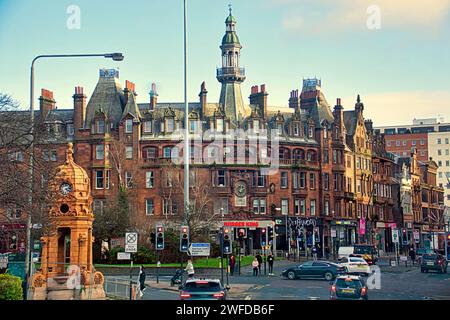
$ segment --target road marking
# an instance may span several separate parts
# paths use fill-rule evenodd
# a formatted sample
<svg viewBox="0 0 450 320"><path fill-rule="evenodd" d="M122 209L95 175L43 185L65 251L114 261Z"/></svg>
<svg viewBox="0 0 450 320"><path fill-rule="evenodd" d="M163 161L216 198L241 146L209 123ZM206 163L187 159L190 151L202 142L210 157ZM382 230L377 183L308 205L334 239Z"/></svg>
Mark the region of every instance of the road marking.
<svg viewBox="0 0 450 320"><path fill-rule="evenodd" d="M244 300L251 300L251 296L247 295Z"/></svg>

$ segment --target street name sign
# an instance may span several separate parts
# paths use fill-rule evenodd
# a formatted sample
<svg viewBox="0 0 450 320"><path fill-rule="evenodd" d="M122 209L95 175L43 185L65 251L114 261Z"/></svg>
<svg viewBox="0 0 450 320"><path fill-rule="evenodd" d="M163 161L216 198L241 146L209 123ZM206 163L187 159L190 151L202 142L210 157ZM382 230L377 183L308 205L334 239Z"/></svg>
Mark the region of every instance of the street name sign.
<svg viewBox="0 0 450 320"><path fill-rule="evenodd" d="M188 249L188 254L191 256L210 256L210 243L191 243Z"/></svg>
<svg viewBox="0 0 450 320"><path fill-rule="evenodd" d="M131 260L131 254L128 252L118 252L117 255L117 260Z"/></svg>
<svg viewBox="0 0 450 320"><path fill-rule="evenodd" d="M136 253L137 251L137 241L138 237L137 233L126 233L125 238L126 243L125 244L125 252L128 253Z"/></svg>

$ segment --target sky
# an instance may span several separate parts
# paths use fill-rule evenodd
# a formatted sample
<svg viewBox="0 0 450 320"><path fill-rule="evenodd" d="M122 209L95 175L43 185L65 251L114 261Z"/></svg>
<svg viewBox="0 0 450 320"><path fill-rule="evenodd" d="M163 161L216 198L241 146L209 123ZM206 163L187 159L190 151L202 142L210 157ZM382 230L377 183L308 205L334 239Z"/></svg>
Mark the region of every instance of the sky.
<svg viewBox="0 0 450 320"><path fill-rule="evenodd" d="M322 81L322 88L330 105L334 106L337 97L341 97L345 110L353 109L357 94L361 94L365 107L365 116L372 119L377 126L411 123L413 118L443 117L450 123L450 0L333 0L232 0L233 14L238 21L237 30L242 47L241 63L246 69L247 78L241 87L247 104L251 86L265 84L269 94L268 103L272 106L287 106L290 90L301 89L303 78L319 77ZM83 86L88 98L94 89L100 68L119 68L122 86L127 79L135 83L139 102L149 102L148 93L152 82L156 82L160 102L172 102L183 101L183 0L0 0L0 92L12 95L24 108L28 108L30 67L33 57L42 54L122 52L126 58L122 63L100 58L38 60L36 65L35 96L39 97L41 87L53 91L58 108L73 108L74 86ZM188 49L189 101L198 101L201 82L206 81L209 102L218 102L220 93L220 84L216 79L216 69L221 62L219 45L224 34L230 0L188 0Z"/></svg>

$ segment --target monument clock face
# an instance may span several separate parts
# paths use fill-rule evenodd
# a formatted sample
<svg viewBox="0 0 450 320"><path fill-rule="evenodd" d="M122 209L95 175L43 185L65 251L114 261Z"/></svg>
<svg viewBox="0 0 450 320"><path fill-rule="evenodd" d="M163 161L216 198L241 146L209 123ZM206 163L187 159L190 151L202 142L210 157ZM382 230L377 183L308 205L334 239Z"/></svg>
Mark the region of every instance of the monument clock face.
<svg viewBox="0 0 450 320"><path fill-rule="evenodd" d="M245 197L247 192L245 183L242 181L240 181L236 183L235 188L235 193L237 197Z"/></svg>
<svg viewBox="0 0 450 320"><path fill-rule="evenodd" d="M65 196L66 195L68 195L71 191L72 193L72 185L69 183L65 182L61 184L60 189L61 194Z"/></svg>

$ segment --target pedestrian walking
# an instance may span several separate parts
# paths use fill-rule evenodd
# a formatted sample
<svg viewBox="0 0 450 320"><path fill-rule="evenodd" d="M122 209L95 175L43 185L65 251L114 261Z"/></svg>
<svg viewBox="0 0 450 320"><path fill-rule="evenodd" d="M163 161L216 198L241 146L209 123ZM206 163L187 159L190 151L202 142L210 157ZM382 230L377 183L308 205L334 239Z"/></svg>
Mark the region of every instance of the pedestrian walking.
<svg viewBox="0 0 450 320"><path fill-rule="evenodd" d="M411 247L409 251L409 255L411 259L413 266L415 265L416 254L414 248L415 247Z"/></svg>
<svg viewBox="0 0 450 320"><path fill-rule="evenodd" d="M146 287L145 286L146 275L145 273L144 266L141 265L139 275L139 300L142 300L143 295Z"/></svg>
<svg viewBox="0 0 450 320"><path fill-rule="evenodd" d="M274 258L272 252L270 252L267 258L269 269L269 275L274 275L273 272L273 268Z"/></svg>
<svg viewBox="0 0 450 320"><path fill-rule="evenodd" d="M188 259L187 265L185 269L185 270L187 273L189 278L195 277L194 276L194 267L191 259Z"/></svg>
<svg viewBox="0 0 450 320"><path fill-rule="evenodd" d="M230 273L231 277L232 276L234 275L234 271L236 262L236 259L234 255L231 255L229 259Z"/></svg>
<svg viewBox="0 0 450 320"><path fill-rule="evenodd" d="M316 245L313 245L312 250L312 254L314 262L315 261L317 261L317 249Z"/></svg>
<svg viewBox="0 0 450 320"><path fill-rule="evenodd" d="M261 273L261 268L263 260L261 255L260 254L259 252L256 256L256 258L258 262L258 269L260 275Z"/></svg>
<svg viewBox="0 0 450 320"><path fill-rule="evenodd" d="M260 265L257 258L255 257L252 263L253 271L253 276L258 276L258 272Z"/></svg>

